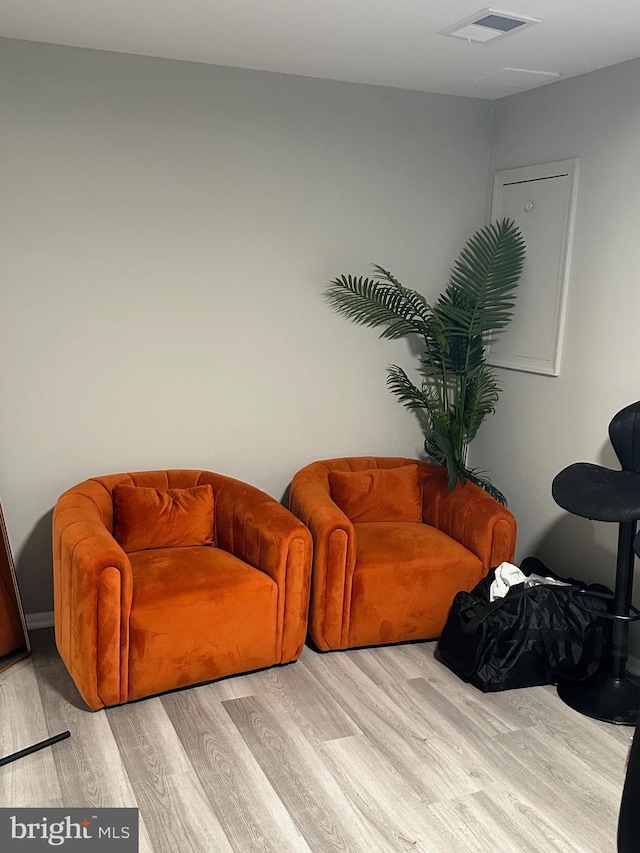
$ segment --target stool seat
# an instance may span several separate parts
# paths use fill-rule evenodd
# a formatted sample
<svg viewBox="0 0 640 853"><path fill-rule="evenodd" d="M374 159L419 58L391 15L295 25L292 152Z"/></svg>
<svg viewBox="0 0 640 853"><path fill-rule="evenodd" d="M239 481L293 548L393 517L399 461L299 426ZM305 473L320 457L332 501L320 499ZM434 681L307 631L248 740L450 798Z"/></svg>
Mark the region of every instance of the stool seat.
<svg viewBox="0 0 640 853"><path fill-rule="evenodd" d="M622 523L640 520L640 474L626 470L612 470L595 464L580 462L568 466L555 477L552 484L552 495L557 504L573 514L597 521Z"/></svg>

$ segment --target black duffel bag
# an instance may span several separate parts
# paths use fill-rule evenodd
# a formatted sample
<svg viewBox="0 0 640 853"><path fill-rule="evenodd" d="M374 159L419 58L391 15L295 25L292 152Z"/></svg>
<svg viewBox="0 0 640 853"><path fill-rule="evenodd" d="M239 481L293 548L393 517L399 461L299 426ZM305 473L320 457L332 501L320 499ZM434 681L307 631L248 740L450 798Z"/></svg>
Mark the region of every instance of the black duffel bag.
<svg viewBox="0 0 640 853"><path fill-rule="evenodd" d="M536 558L526 558L519 567L525 576L536 574L567 582L570 586L544 585L528 586L524 583L512 587L503 598L490 603L489 592L495 573L495 568L469 592L456 593L435 653L436 658L461 678L484 692L497 691L555 683L559 676L578 680L590 676L598 669L610 643L610 621L583 609L577 600L595 610L607 613L607 600L588 593L612 593L605 586L587 584L557 576ZM575 596L576 588L586 591Z"/></svg>

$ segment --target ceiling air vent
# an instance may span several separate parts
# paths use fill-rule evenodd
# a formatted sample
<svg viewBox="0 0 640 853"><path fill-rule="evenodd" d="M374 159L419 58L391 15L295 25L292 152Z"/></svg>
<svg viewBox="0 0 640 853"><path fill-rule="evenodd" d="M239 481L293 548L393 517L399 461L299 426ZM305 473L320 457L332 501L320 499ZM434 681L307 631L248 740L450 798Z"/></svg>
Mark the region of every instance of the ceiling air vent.
<svg viewBox="0 0 640 853"><path fill-rule="evenodd" d="M457 37L468 41L481 42L493 41L497 39L522 30L540 22L540 19L532 18L487 8L459 22L440 31L441 34Z"/></svg>

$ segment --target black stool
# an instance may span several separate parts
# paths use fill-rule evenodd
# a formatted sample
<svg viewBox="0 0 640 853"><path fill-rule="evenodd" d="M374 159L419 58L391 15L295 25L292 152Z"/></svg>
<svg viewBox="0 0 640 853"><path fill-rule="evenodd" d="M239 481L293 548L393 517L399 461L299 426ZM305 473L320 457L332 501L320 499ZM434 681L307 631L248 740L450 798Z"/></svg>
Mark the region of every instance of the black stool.
<svg viewBox="0 0 640 853"><path fill-rule="evenodd" d="M612 620L612 659L604 664L596 674L582 681L560 680L557 687L558 694L565 703L581 713L599 720L624 725L635 725L640 707L640 684L626 672L629 624L640 617L640 611L632 605L634 558L633 546L637 522L640 517L640 401L623 409L614 416L609 425L609 437L622 467L620 472L589 463L574 463L556 475L552 485L552 494L556 503L573 514L594 520L619 523L615 588L612 596L602 595L611 600L610 611L597 614Z"/></svg>

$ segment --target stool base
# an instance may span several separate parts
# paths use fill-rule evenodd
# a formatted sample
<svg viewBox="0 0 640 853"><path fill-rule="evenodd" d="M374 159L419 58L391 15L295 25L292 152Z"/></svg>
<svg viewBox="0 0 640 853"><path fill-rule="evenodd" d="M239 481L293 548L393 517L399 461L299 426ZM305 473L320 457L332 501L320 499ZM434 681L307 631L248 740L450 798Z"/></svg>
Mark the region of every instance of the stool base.
<svg viewBox="0 0 640 853"><path fill-rule="evenodd" d="M599 672L583 681L558 680L557 693L561 700L578 712L598 720L619 725L636 726L640 705L640 683L628 674L621 678L616 678L605 672Z"/></svg>

